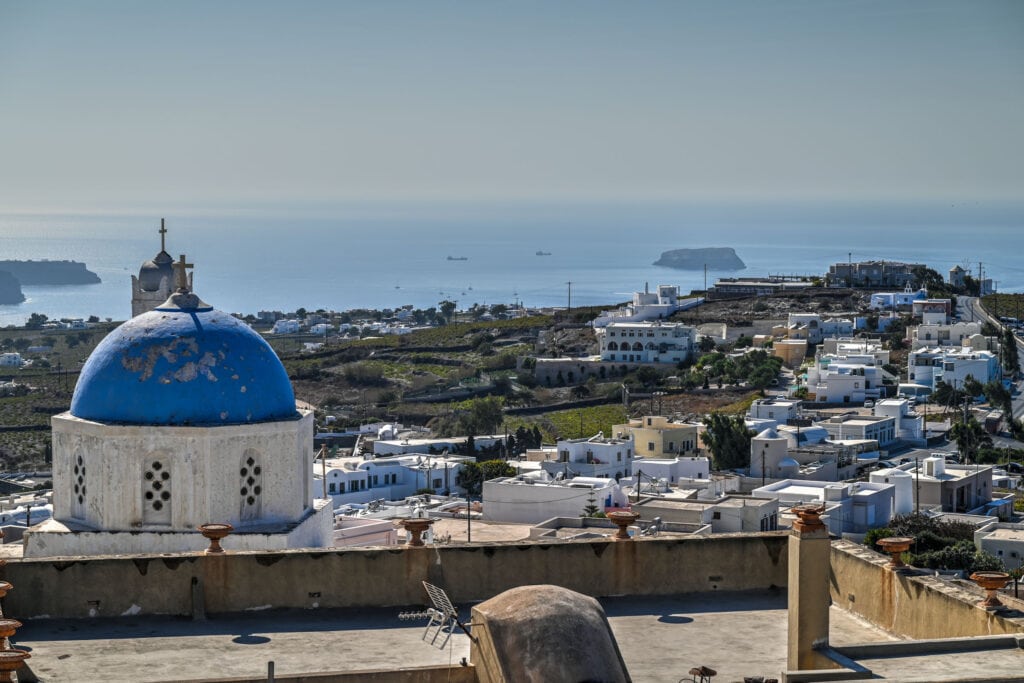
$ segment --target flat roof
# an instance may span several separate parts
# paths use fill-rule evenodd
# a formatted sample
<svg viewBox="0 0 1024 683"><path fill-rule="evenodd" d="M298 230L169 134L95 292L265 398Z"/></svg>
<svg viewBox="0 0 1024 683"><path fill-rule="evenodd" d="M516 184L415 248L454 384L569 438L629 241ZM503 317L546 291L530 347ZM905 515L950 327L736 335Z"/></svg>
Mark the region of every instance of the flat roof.
<svg viewBox="0 0 1024 683"><path fill-rule="evenodd" d="M993 540L1024 541L1024 530L1020 529L995 528L992 532L985 536L986 539Z"/></svg>
<svg viewBox="0 0 1024 683"><path fill-rule="evenodd" d="M350 672L454 664L469 656L469 638L456 631L446 649L437 649L421 640L426 621L399 621L401 607L352 610L271 610L210 618L200 622L174 617L122 617L92 620L27 620L14 639L16 645L32 647L31 669L45 681L105 680L139 683L266 675L268 661L273 660L277 676L334 671ZM673 597L628 596L601 600L632 680L641 683L656 683L688 677L690 667L705 665L717 670L721 680L740 680L747 676L776 676L786 668L786 590L746 593L710 593ZM831 609L830 641L833 645L893 640L890 636L835 607ZM471 605L456 605L464 622L469 620Z"/></svg>

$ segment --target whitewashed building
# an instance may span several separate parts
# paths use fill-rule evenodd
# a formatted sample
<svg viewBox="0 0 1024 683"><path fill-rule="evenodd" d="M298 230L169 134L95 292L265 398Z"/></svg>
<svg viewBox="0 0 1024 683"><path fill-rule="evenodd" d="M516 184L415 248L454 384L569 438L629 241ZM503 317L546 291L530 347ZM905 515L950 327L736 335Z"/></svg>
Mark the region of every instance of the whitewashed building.
<svg viewBox="0 0 1024 683"><path fill-rule="evenodd" d="M910 328L909 335L912 350L931 347L961 347L967 344L971 338L981 333L981 326L980 322L932 323L926 323Z"/></svg>
<svg viewBox="0 0 1024 683"><path fill-rule="evenodd" d="M968 375L983 384L991 380L1001 379L1002 375L998 356L990 351L961 347L925 347L911 351L908 358L908 382L935 389L939 381L961 388Z"/></svg>
<svg viewBox="0 0 1024 683"><path fill-rule="evenodd" d="M300 328L300 321L293 319L283 319L275 321L275 322L270 332L272 334L289 334L299 332Z"/></svg>
<svg viewBox="0 0 1024 683"><path fill-rule="evenodd" d="M21 367L24 363L24 361L19 353L15 352L7 352L5 353L0 353L0 366L7 367Z"/></svg>
<svg viewBox="0 0 1024 683"><path fill-rule="evenodd" d="M659 285L654 293L649 291L645 285L645 292L634 292L631 303L617 309L604 311L591 323L595 328L604 327L611 323L637 322L667 319L674 313L700 304L704 299L695 298L684 301L679 301L679 287L674 285Z"/></svg>
<svg viewBox="0 0 1024 683"><path fill-rule="evenodd" d="M856 330L856 320L845 318L824 318L820 315L815 313L789 313L785 328L773 329L773 334L791 339L804 339L811 345L819 344L827 337L850 337Z"/></svg>
<svg viewBox="0 0 1024 683"><path fill-rule="evenodd" d="M313 474L313 490L321 497L326 493L335 508L347 504L363 504L375 500L402 500L424 489L430 489L439 494L446 495L463 494L464 490L456 484L465 462L474 461L473 457L449 455L445 456L419 454L370 459L358 457L328 458L325 465L322 459L317 459Z"/></svg>
<svg viewBox="0 0 1024 683"><path fill-rule="evenodd" d="M924 421L924 416L917 413L914 409L914 403L910 400L899 398L883 399L876 402L872 413L878 417L892 418L895 423L897 439L916 445L922 445L925 438Z"/></svg>
<svg viewBox="0 0 1024 683"><path fill-rule="evenodd" d="M843 357L819 354L815 359L815 363L806 370L806 386L815 401L825 403L862 403L867 399L877 399L883 395L883 381L888 380L894 383L899 379L875 364L874 355L853 356L849 355Z"/></svg>
<svg viewBox="0 0 1024 683"><path fill-rule="evenodd" d="M483 513L488 520L513 523L537 523L556 517L580 517L588 506L593 505L602 510L611 507L625 507L628 503L627 498L614 479L583 477L553 479L541 471L516 477L498 478L483 482Z"/></svg>
<svg viewBox="0 0 1024 683"><path fill-rule="evenodd" d="M862 534L873 528L884 527L891 519L895 505L895 485L870 482L842 482L795 480L784 480L755 489L751 495L763 498L776 498L780 504L788 506L819 502L827 507L821 518L832 534L840 535L845 533Z"/></svg>
<svg viewBox="0 0 1024 683"><path fill-rule="evenodd" d="M692 355L697 333L697 329L680 323L648 322L635 323L610 323L604 327L595 330L598 338L601 360L608 362L639 363L677 363L687 361Z"/></svg>
<svg viewBox="0 0 1024 683"><path fill-rule="evenodd" d="M845 441L852 440L861 441L870 440L875 441L883 448L895 442L897 437L896 418L892 416L879 416L871 415L845 414L816 421L814 425L823 428L827 431L832 441Z"/></svg>
<svg viewBox="0 0 1024 683"><path fill-rule="evenodd" d="M578 476L593 478L610 478L616 480L632 477L634 456L631 439L606 438L601 433L588 439L561 440L557 442L553 459L543 460L539 466L552 477L561 476L567 479Z"/></svg>

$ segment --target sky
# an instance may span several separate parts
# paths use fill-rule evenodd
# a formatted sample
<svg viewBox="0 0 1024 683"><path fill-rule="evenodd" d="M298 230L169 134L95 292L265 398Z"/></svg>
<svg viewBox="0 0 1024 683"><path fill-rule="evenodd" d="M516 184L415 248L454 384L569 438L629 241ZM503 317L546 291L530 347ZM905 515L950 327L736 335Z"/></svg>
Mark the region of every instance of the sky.
<svg viewBox="0 0 1024 683"><path fill-rule="evenodd" d="M206 2L0 1L0 210L135 206L230 202L433 201L555 201L1024 200L1024 1L823 0L622 2L528 1Z"/></svg>

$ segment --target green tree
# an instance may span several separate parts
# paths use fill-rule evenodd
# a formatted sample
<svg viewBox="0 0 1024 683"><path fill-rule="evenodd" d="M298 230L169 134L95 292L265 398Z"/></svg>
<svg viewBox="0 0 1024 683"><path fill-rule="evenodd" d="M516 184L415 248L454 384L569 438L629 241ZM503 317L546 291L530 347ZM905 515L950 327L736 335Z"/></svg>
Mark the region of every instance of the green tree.
<svg viewBox="0 0 1024 683"><path fill-rule="evenodd" d="M25 325L26 329L37 329L41 328L43 324L47 322L48 318L45 314L37 313L31 313Z"/></svg>
<svg viewBox="0 0 1024 683"><path fill-rule="evenodd" d="M467 462L462 464L456 479L456 484L467 491L472 496L481 496L483 482L500 477L510 477L515 475L515 469L504 460L488 460L481 462Z"/></svg>
<svg viewBox="0 0 1024 683"><path fill-rule="evenodd" d="M984 387L981 382L974 378L973 375L967 375L964 380L963 384L963 388L967 396L974 398L984 395Z"/></svg>
<svg viewBox="0 0 1024 683"><path fill-rule="evenodd" d="M655 384L661 377L660 373L652 367L648 366L641 366L636 372L636 378L642 385L647 386Z"/></svg>
<svg viewBox="0 0 1024 683"><path fill-rule="evenodd" d="M1020 370L1018 349L1015 336L1012 329L1007 327L1004 331L1001 347L1002 349L1003 367L1007 374L1016 375Z"/></svg>
<svg viewBox="0 0 1024 683"><path fill-rule="evenodd" d="M489 396L483 398L471 399L469 403L469 411L465 418L467 433L482 434L490 434L496 432L503 419L503 402L501 398L496 396Z"/></svg>
<svg viewBox="0 0 1024 683"><path fill-rule="evenodd" d="M731 416L719 413L713 413L702 419L706 429L703 435L703 440L706 446L711 453L715 469L722 470L748 467L750 463L750 445L753 432L747 428L742 415Z"/></svg>
<svg viewBox="0 0 1024 683"><path fill-rule="evenodd" d="M1004 412L1005 416L1012 416L1012 396L1009 390L998 380L992 380L985 384L983 389L986 398L992 406L997 407Z"/></svg>
<svg viewBox="0 0 1024 683"><path fill-rule="evenodd" d="M586 518L603 518L605 515L596 504L596 494L592 488L587 498L587 505L584 507L580 516Z"/></svg>
<svg viewBox="0 0 1024 683"><path fill-rule="evenodd" d="M972 414L968 413L965 419L954 424L949 431L949 436L956 442L958 450L965 462L977 462L978 453L981 448L992 448L992 440L990 436Z"/></svg>
<svg viewBox="0 0 1024 683"><path fill-rule="evenodd" d="M446 323L450 323L456 308L456 302L449 300L444 300L439 303L439 310Z"/></svg>
<svg viewBox="0 0 1024 683"><path fill-rule="evenodd" d="M753 388L758 389L763 396L765 388L769 386L772 381L776 379L777 372L772 370L771 366L765 365L761 365L751 372L748 378L748 382Z"/></svg>

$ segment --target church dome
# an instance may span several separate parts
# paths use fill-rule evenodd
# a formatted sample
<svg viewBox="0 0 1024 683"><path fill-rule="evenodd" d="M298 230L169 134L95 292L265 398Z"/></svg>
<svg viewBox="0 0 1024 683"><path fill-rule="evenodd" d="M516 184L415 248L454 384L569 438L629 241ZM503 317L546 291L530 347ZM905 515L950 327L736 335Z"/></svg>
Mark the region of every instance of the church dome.
<svg viewBox="0 0 1024 683"><path fill-rule="evenodd" d="M194 294L175 294L163 306L134 318L115 329L95 348L83 368L71 402L71 414L77 418L114 423L183 426L241 424L297 418L293 389L283 365L267 342L239 319L203 304Z"/></svg>
<svg viewBox="0 0 1024 683"><path fill-rule="evenodd" d="M140 268L139 277L139 285L142 290L148 292L155 292L159 290L162 279L166 277L169 284L173 282L173 258L165 251L161 251L154 259L144 262Z"/></svg>

